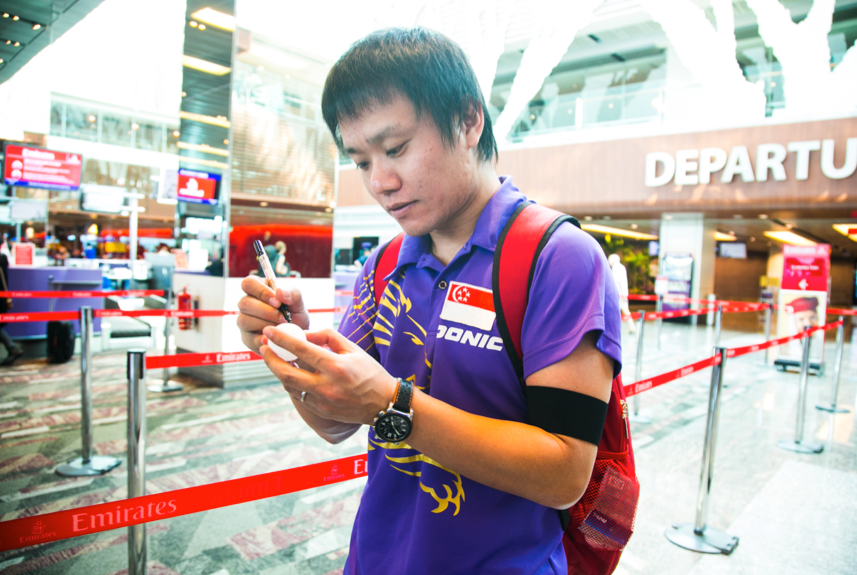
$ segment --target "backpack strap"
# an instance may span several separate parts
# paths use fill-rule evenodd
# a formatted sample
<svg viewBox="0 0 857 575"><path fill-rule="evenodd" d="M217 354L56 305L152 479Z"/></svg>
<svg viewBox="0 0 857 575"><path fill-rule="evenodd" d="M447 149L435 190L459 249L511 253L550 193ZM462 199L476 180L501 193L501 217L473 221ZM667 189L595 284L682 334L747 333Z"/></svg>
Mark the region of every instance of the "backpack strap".
<svg viewBox="0 0 857 575"><path fill-rule="evenodd" d="M388 282L384 280L396 267L400 250L405 233L401 233L389 242L380 248L380 252L376 260L375 265L373 281L374 294L376 307L380 304L381 298L386 288Z"/></svg>
<svg viewBox="0 0 857 575"><path fill-rule="evenodd" d="M526 386L523 375L522 328L530 290L538 258L556 228L567 220L580 228L579 222L573 217L534 203L523 203L510 217L499 238L495 251L492 275L493 296L498 328L508 354L524 390Z"/></svg>

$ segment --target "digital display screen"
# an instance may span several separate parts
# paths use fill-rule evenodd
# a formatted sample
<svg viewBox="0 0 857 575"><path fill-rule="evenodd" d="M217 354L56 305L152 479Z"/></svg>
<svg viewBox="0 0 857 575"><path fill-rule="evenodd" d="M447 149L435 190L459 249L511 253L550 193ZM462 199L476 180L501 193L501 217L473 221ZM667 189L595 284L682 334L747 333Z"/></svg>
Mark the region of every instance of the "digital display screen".
<svg viewBox="0 0 857 575"><path fill-rule="evenodd" d="M178 172L177 199L181 201L212 205L216 205L218 201L219 186L221 178L220 174L213 174L191 170L181 169Z"/></svg>
<svg viewBox="0 0 857 575"><path fill-rule="evenodd" d="M30 146L7 144L5 148L4 175L4 183L8 186L31 187L67 191L77 191L80 185L82 162L81 154L53 151Z"/></svg>

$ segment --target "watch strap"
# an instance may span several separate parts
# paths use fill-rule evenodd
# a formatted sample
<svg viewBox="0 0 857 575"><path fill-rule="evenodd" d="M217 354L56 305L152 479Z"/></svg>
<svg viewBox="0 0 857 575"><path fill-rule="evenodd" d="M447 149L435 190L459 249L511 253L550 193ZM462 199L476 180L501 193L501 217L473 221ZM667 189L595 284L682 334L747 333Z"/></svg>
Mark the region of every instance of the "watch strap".
<svg viewBox="0 0 857 575"><path fill-rule="evenodd" d="M398 378L397 390L392 407L395 410L404 413L410 413L413 394L412 382Z"/></svg>

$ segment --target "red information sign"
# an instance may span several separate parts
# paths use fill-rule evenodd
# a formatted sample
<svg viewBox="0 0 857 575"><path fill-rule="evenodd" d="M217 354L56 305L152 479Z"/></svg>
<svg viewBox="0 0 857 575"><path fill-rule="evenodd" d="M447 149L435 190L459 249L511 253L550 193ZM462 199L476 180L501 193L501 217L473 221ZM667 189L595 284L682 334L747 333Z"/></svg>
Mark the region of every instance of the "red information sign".
<svg viewBox="0 0 857 575"><path fill-rule="evenodd" d="M830 245L821 244L813 246L798 246L786 245L783 249L784 262L783 277L781 287L787 290L816 291L827 292L830 262Z"/></svg>
<svg viewBox="0 0 857 575"><path fill-rule="evenodd" d="M8 144L5 149L4 178L6 186L33 187L69 191L75 191L79 189L81 176L82 158L80 154L47 150L36 147Z"/></svg>
<svg viewBox="0 0 857 575"><path fill-rule="evenodd" d="M178 171L178 177L177 198L183 201L213 205L217 203L217 189L220 179L220 175L183 169Z"/></svg>
<svg viewBox="0 0 857 575"><path fill-rule="evenodd" d="M15 266L30 266L34 265L34 255L35 245L28 243L16 243L13 248L14 262Z"/></svg>

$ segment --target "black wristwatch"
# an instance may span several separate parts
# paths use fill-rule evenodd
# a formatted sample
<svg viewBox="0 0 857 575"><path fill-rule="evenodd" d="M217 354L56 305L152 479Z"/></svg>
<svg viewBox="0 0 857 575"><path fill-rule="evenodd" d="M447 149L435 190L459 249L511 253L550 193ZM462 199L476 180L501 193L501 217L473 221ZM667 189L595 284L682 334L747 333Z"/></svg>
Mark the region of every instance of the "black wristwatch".
<svg viewBox="0 0 857 575"><path fill-rule="evenodd" d="M408 438L412 430L413 412L411 405L413 394L413 387L411 382L398 378L397 390L393 400L389 405L386 411L381 411L374 421L373 428L376 436L384 441L398 444Z"/></svg>

